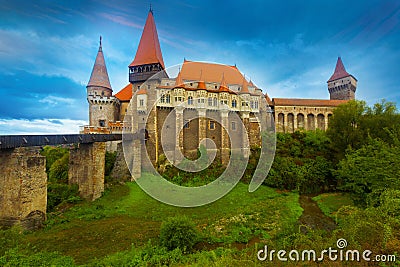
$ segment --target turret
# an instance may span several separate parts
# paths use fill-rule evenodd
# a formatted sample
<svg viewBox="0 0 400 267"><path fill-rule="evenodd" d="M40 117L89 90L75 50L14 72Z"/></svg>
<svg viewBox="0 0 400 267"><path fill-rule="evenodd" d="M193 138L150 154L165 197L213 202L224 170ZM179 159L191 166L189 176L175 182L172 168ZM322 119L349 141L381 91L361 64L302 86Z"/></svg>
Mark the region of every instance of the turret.
<svg viewBox="0 0 400 267"><path fill-rule="evenodd" d="M328 90L330 94L330 100L350 100L355 99L355 94L357 86L357 79L346 71L342 61L340 57L338 57L334 73L327 82L328 84Z"/></svg>
<svg viewBox="0 0 400 267"><path fill-rule="evenodd" d="M137 89L140 84L144 82L150 78L154 75L165 69L156 27L153 15L153 11L150 9L142 34L136 54L134 59L129 66L129 82L134 84L133 90ZM156 78L160 79L163 78L167 78L166 72L162 72L161 76Z"/></svg>
<svg viewBox="0 0 400 267"><path fill-rule="evenodd" d="M98 51L91 75L87 87L87 99L89 103L89 126L108 127L108 123L116 120L118 113L118 106L119 102L116 98L111 95L113 91L110 83L102 49L102 40L100 36L100 43Z"/></svg>

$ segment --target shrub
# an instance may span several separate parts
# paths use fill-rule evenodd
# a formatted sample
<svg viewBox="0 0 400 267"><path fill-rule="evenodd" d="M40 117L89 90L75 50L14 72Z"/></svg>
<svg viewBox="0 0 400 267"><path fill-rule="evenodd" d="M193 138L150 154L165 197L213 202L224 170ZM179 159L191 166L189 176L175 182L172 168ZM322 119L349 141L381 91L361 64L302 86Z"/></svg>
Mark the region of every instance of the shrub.
<svg viewBox="0 0 400 267"><path fill-rule="evenodd" d="M190 251L193 247L198 241L198 232L193 222L189 218L185 217L171 217L161 224L160 239L161 245L165 247L169 250L173 250L177 248L181 249L183 251Z"/></svg>
<svg viewBox="0 0 400 267"><path fill-rule="evenodd" d="M79 196L79 189L77 184L70 185L64 184L53 183L49 183L48 185L47 192L48 193L47 200L47 211L52 212L55 208L55 207L62 203L76 203L80 201L81 200Z"/></svg>

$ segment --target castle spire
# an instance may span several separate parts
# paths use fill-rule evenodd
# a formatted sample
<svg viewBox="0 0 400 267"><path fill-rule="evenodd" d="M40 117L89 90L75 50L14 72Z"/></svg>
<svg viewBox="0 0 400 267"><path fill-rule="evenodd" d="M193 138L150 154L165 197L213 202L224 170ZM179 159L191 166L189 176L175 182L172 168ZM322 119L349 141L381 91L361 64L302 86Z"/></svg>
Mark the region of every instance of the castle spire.
<svg viewBox="0 0 400 267"><path fill-rule="evenodd" d="M185 88L185 85L182 78L181 71L179 71L178 75L177 75L174 88Z"/></svg>
<svg viewBox="0 0 400 267"><path fill-rule="evenodd" d="M339 56L337 60L337 61L334 73L332 75L328 81L328 82L339 79L350 76L350 75L346 70L344 66L340 56Z"/></svg>
<svg viewBox="0 0 400 267"><path fill-rule="evenodd" d="M249 90L248 89L248 83L244 75L243 77L242 90L238 93L241 94L250 94Z"/></svg>
<svg viewBox="0 0 400 267"><path fill-rule="evenodd" d="M108 74L102 49L102 39L100 35L100 42L98 51L94 65L92 71L87 87L102 87L108 89L112 91L112 88L110 83Z"/></svg>
<svg viewBox="0 0 400 267"><path fill-rule="evenodd" d="M153 15L153 11L151 5L144 28L142 34L136 54L134 59L128 67L131 67L149 64L155 64L159 63L163 69L165 68L162 55L159 41L156 27Z"/></svg>
<svg viewBox="0 0 400 267"><path fill-rule="evenodd" d="M222 79L220 84L219 89L218 91L222 93L223 92L229 92L229 89L226 83L224 73L222 75Z"/></svg>

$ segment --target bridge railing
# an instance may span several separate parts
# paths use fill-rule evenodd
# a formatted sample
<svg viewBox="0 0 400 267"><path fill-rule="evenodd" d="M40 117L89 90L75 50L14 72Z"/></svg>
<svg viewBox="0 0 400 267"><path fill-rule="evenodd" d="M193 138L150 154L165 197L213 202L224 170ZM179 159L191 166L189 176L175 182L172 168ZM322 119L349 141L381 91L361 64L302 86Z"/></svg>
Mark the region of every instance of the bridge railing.
<svg viewBox="0 0 400 267"><path fill-rule="evenodd" d="M122 140L122 134L69 134L67 135L6 135L0 136L0 149L8 149L20 147L40 146L51 145L73 144L84 143L89 143L100 142L115 141Z"/></svg>

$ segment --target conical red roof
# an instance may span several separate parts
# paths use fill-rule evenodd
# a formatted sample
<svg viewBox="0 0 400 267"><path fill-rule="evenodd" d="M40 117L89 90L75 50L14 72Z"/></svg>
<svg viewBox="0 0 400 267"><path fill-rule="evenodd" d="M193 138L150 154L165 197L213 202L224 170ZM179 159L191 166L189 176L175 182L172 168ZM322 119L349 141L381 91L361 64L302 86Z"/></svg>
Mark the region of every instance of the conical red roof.
<svg viewBox="0 0 400 267"><path fill-rule="evenodd" d="M345 68L341 59L339 56L336 65L335 70L333 74L328 81L328 82L349 76L351 76L345 69Z"/></svg>
<svg viewBox="0 0 400 267"><path fill-rule="evenodd" d="M226 92L228 93L230 92L228 87L226 83L224 74L223 73L222 79L220 84L219 89L218 91L222 93L222 92Z"/></svg>
<svg viewBox="0 0 400 267"><path fill-rule="evenodd" d="M99 48L94 65L92 71L87 87L92 86L97 86L106 88L112 90L110 83L108 74L102 50L101 36L100 38L100 43Z"/></svg>
<svg viewBox="0 0 400 267"><path fill-rule="evenodd" d="M174 89L175 88L185 88L185 85L182 78L181 72L179 72L176 78L175 83Z"/></svg>
<svg viewBox="0 0 400 267"><path fill-rule="evenodd" d="M144 27L138 48L135 57L133 61L129 66L136 66L155 63L160 63L163 68L165 68L162 55L155 23L152 10L150 10Z"/></svg>
<svg viewBox="0 0 400 267"><path fill-rule="evenodd" d="M242 90L238 93L241 94L250 94L249 90L248 89L248 83L244 77L243 76Z"/></svg>

